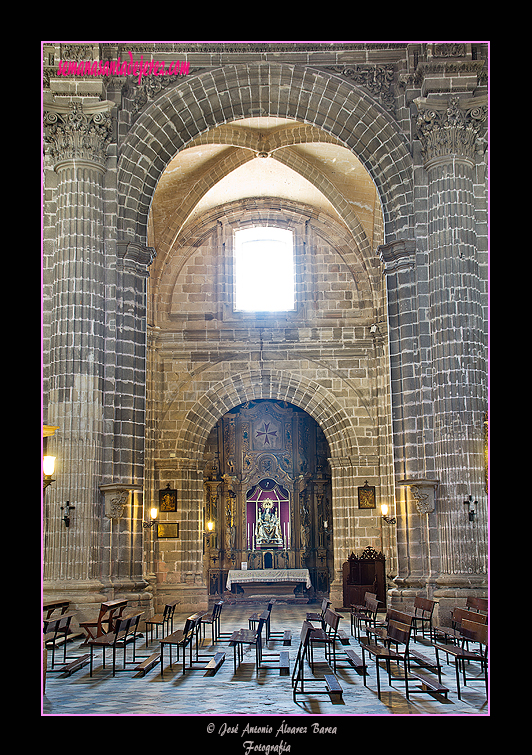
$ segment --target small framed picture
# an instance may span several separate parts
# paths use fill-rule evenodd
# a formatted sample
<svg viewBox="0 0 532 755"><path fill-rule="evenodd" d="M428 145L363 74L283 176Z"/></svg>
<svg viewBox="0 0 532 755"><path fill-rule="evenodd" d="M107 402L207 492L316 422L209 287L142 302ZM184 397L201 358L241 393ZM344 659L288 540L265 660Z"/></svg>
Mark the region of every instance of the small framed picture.
<svg viewBox="0 0 532 755"><path fill-rule="evenodd" d="M165 522L157 524L157 538L179 538L179 523L175 522Z"/></svg>
<svg viewBox="0 0 532 755"><path fill-rule="evenodd" d="M366 481L363 487L358 487L358 509L376 509L376 490L375 486L369 486Z"/></svg>
<svg viewBox="0 0 532 755"><path fill-rule="evenodd" d="M159 490L159 510L162 514L162 512L177 512L177 490L173 489L170 489L170 483L168 483L166 488L162 490Z"/></svg>

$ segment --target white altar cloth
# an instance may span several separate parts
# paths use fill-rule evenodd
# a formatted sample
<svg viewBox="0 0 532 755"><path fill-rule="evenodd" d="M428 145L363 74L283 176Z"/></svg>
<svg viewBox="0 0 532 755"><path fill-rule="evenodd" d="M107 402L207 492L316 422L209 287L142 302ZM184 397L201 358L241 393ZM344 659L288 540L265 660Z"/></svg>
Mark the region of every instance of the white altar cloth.
<svg viewBox="0 0 532 755"><path fill-rule="evenodd" d="M238 584L268 582L276 582L280 583L285 582L305 582L307 590L312 586L308 569L262 569L260 570L229 570L226 586L230 591L232 584Z"/></svg>

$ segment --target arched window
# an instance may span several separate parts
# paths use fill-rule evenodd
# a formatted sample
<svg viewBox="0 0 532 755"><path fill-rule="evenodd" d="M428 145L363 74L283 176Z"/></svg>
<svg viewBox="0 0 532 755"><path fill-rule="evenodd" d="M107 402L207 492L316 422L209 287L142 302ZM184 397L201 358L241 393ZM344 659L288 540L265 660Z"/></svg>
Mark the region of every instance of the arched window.
<svg viewBox="0 0 532 755"><path fill-rule="evenodd" d="M293 237L292 231L274 227L254 227L235 231L235 268L234 291L234 309L238 311L261 312L286 311L295 309Z"/></svg>

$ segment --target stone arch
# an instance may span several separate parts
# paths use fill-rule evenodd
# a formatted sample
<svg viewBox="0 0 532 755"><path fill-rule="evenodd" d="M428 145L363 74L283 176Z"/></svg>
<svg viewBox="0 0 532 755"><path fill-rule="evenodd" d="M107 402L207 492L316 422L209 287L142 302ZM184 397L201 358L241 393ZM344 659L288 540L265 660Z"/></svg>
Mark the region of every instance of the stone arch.
<svg viewBox="0 0 532 755"><path fill-rule="evenodd" d="M382 200L387 242L412 233L409 207L413 205L411 168L412 160L406 142L398 126L382 108L365 93L334 75L326 75L310 68L266 63L229 66L190 77L164 92L147 106L130 130L121 147L118 170L118 194L122 203L119 209L119 234L146 243L149 209L158 180L172 157L200 135L221 124L257 114L289 118L318 126L356 154L375 182ZM138 166L146 170L143 180L138 179ZM326 115L333 108L335 117Z"/></svg>
<svg viewBox="0 0 532 755"><path fill-rule="evenodd" d="M153 300L152 307L155 318L155 311L169 315L172 293L183 267L194 250L212 233L220 220L233 221L243 214L253 210L273 216L281 212L289 221L300 222L304 217L308 220L315 232L334 247L352 274L354 288L364 300L364 306L379 307L374 301L379 281L375 281L375 273L368 265L367 257L358 254L358 249L348 231L338 220L317 211L313 208L298 202L276 201L273 208L271 200L258 198L251 201L237 201L218 206L185 228L178 241L173 248L174 256L172 264L167 258L165 265L160 259L154 265L150 275Z"/></svg>
<svg viewBox="0 0 532 755"><path fill-rule="evenodd" d="M203 394L188 411L179 428L176 440L176 453L184 458L201 461L208 436L212 428L223 415L232 409L250 400L265 399L282 400L294 405L307 412L320 426L324 433L330 448L331 456L343 458L358 455L356 429L345 409L332 392L310 379L280 370L264 369L233 375L219 382Z"/></svg>

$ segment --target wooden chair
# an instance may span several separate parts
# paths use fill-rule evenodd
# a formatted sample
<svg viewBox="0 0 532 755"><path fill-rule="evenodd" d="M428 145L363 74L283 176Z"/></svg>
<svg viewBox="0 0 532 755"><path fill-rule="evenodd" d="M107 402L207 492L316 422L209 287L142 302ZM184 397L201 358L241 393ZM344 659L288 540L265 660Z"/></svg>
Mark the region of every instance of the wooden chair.
<svg viewBox="0 0 532 755"><path fill-rule="evenodd" d="M211 625L212 644L215 644L221 633L220 627L221 623L220 617L224 601L217 601L214 606L211 614L202 617L201 622L203 633L203 637L205 637L205 625Z"/></svg>
<svg viewBox="0 0 532 755"><path fill-rule="evenodd" d="M55 651L58 644L63 643L63 665L67 660L66 652L67 648L67 639L70 633L70 623L75 614L63 614L59 617L44 620L44 643L47 648L51 646L52 650L51 657L51 665L49 670L53 670L55 665Z"/></svg>
<svg viewBox="0 0 532 755"><path fill-rule="evenodd" d="M339 640L339 623L342 617L332 609L328 608L325 612L324 617L324 629L319 628L315 628L309 639L309 662L313 670L314 666L314 647L319 644L324 645L324 651L325 659L336 671L336 655L337 643Z"/></svg>
<svg viewBox="0 0 532 755"><path fill-rule="evenodd" d="M261 612L255 612L249 617L248 621L249 629L252 630L258 626L259 621L263 616L266 620L265 624L266 626L265 630L266 632L266 641L270 640L269 639L271 626L271 613L275 600L271 600L268 604L266 609Z"/></svg>
<svg viewBox="0 0 532 755"><path fill-rule="evenodd" d="M321 605L321 613L311 612L307 612L306 617L306 622L320 622L322 628L324 628L324 619L325 613L331 604L331 601L327 599L323 599Z"/></svg>
<svg viewBox="0 0 532 755"><path fill-rule="evenodd" d="M112 649L113 678L115 675L116 671L125 671L127 663L137 664L136 653L136 640L138 625L142 613L140 612L128 617L117 619L114 625L113 631L95 638L89 639L88 643L90 647L90 675L92 678L93 668L93 657L94 649L100 647L103 651L103 668L105 668L106 649ZM117 650L123 648L123 668L117 670L116 661L116 656ZM133 659L129 663L126 659L127 645L131 643L133 646Z"/></svg>
<svg viewBox="0 0 532 755"><path fill-rule="evenodd" d="M150 618L145 620L146 632L150 631L150 644L153 640L153 630L155 626L156 640L158 637L159 627L162 627L163 633L173 633L173 618L177 601L174 601L165 605L162 614L157 614Z"/></svg>
<svg viewBox="0 0 532 755"><path fill-rule="evenodd" d="M374 639L374 644L380 639L385 644L388 638L387 631L390 620L393 621L410 626L412 621L411 615L392 608L388 608L384 621L380 622L375 621L373 625L366 626L366 635L369 639L370 634Z"/></svg>
<svg viewBox="0 0 532 755"><path fill-rule="evenodd" d="M488 610L489 602L487 598L473 597L468 597L466 603L466 608L473 611L484 614L488 615Z"/></svg>
<svg viewBox="0 0 532 755"><path fill-rule="evenodd" d="M357 638L360 642L361 632L364 627L367 632L368 627L375 627L377 621L378 601L370 597L366 597L366 604L364 610L351 615L352 620L355 619L355 623Z"/></svg>
<svg viewBox="0 0 532 755"><path fill-rule="evenodd" d="M378 605L376 594L372 593L366 592L364 596L364 602L362 605L358 604L351 604L351 633L354 637L356 633L359 636L359 621L363 616L367 614L368 608L368 600L377 601Z"/></svg>
<svg viewBox="0 0 532 755"><path fill-rule="evenodd" d="M380 662L385 661L388 677L388 682L391 687L391 679L404 681L407 700L409 697L408 674L408 654L411 631L411 625L402 624L391 620L388 625L387 632L387 644L384 646L373 644L362 644L362 656L363 666L364 686L367 686L367 669L365 661L365 652L375 659L378 698L381 699L380 676ZM391 663L403 666L403 677L393 677L391 670ZM392 644L396 647L393 651L391 648ZM401 645L402 650L398 651Z"/></svg>
<svg viewBox="0 0 532 755"><path fill-rule="evenodd" d="M161 647L160 659L161 667L161 678L163 677L164 659L164 648L168 646L169 652L170 669L173 667L172 654L172 648L177 648L177 661L179 661L180 649L183 649L183 673L185 673L186 667L186 649L189 648L190 662L190 667L192 664L192 647L194 639L197 637L197 631L201 618L194 619L189 616L185 622L184 629L176 631L166 637L159 640Z"/></svg>
<svg viewBox="0 0 532 755"><path fill-rule="evenodd" d="M417 637L418 629L421 628L422 637L425 637L425 626L428 624L429 636L432 640L432 618L436 602L428 599L417 596L414 601L414 612L408 612L412 619L412 625L413 635Z"/></svg>
<svg viewBox="0 0 532 755"><path fill-rule="evenodd" d="M255 645L256 663L257 669L261 667L262 653L262 632L267 619L262 615L258 620L257 629L241 629L237 630L231 635L230 642L234 649L234 669L235 673L243 658L243 645Z"/></svg>

